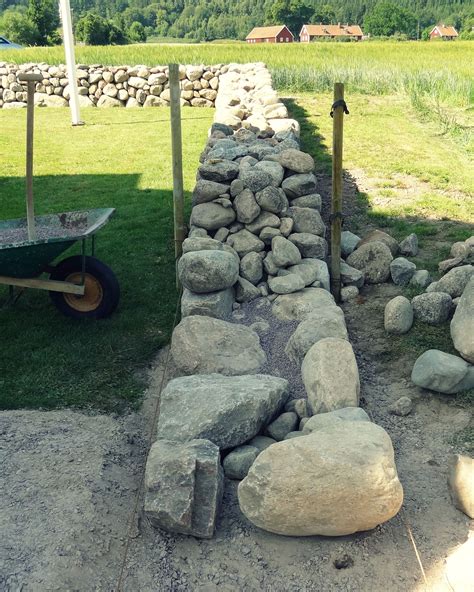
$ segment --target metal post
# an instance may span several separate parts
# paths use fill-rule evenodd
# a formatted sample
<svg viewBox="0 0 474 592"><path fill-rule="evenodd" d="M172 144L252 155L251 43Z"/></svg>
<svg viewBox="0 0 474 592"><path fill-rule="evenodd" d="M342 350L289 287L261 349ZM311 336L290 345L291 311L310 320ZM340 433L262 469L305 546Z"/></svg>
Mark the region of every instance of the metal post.
<svg viewBox="0 0 474 592"><path fill-rule="evenodd" d="M181 116L180 107L180 93L179 68L178 64L169 64L169 71L170 97L171 119L172 155L173 181L174 225L175 253L176 262L182 254L182 244L185 237L184 214L184 195L183 184L182 151Z"/></svg>
<svg viewBox="0 0 474 592"><path fill-rule="evenodd" d="M63 38L68 76L69 94L70 96L69 101L71 113L72 126L84 125L80 118L80 114L79 99L76 76L76 68L74 42L70 4L69 0L60 0L60 10L63 32Z"/></svg>
<svg viewBox="0 0 474 592"><path fill-rule="evenodd" d="M36 237L34 208L33 181L33 165L34 143L34 102L35 86L37 82L41 82L43 78L42 74L26 73L20 73L18 76L19 81L27 83L27 122L26 145L26 199L27 217L28 239L32 242Z"/></svg>
<svg viewBox="0 0 474 592"><path fill-rule="evenodd" d="M343 177L342 161L343 145L343 125L344 113L348 113L344 100L344 84L340 83L334 83L334 101L331 115L333 118L333 148L332 171L332 192L331 215L331 291L336 301L340 302L341 284L340 268L341 250L342 205Z"/></svg>

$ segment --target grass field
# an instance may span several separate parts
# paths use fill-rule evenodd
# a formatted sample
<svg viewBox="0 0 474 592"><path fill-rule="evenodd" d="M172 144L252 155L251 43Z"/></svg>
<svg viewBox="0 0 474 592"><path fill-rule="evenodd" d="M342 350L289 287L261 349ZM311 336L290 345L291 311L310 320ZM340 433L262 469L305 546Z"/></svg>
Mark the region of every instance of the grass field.
<svg viewBox="0 0 474 592"><path fill-rule="evenodd" d="M35 167L35 195L38 214L96 207L117 207L116 217L97 235L97 256L114 269L121 283L122 299L116 314L110 319L94 322L77 322L64 317L53 307L46 292L28 290L13 307L1 308L8 293L6 287L0 287L0 318L2 349L0 360L0 407L5 408L52 408L60 406L77 406L118 412L138 401L145 383L144 370L157 352L169 340L177 296L174 281L174 263L169 109L156 108L144 110L89 110L83 115L87 122L85 127L72 128L69 123L69 111L65 109L37 109ZM0 215L2 219L24 217L24 155L25 111L0 111ZM185 185L188 196L193 187L196 168L213 115L211 109L183 110Z"/></svg>
<svg viewBox="0 0 474 592"><path fill-rule="evenodd" d="M77 47L77 61L89 64L98 63L110 65L131 64L153 65L174 62L189 64L215 64L219 63L265 61L272 71L276 86L280 89L299 91L323 92L330 89L335 81L346 82L349 92L361 92L373 95L418 92L455 106L468 107L474 103L474 82L472 74L472 64L474 60L474 42L458 40L454 43L418 42L373 42L358 43L324 43L277 45L270 44L252 45L243 43L217 44L152 44L98 47ZM58 64L64 61L63 47L37 48L2 52L1 59L18 63L36 61Z"/></svg>

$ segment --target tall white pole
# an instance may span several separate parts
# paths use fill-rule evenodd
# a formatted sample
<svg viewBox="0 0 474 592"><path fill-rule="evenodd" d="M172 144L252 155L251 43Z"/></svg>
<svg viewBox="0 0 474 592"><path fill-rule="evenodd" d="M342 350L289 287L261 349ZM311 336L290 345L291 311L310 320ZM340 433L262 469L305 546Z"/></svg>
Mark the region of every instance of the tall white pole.
<svg viewBox="0 0 474 592"><path fill-rule="evenodd" d="M69 100L71 112L72 125L84 125L80 118L80 112L76 74L76 68L74 42L70 4L69 0L60 0L60 9L63 31L63 37L68 77L69 93L70 97Z"/></svg>

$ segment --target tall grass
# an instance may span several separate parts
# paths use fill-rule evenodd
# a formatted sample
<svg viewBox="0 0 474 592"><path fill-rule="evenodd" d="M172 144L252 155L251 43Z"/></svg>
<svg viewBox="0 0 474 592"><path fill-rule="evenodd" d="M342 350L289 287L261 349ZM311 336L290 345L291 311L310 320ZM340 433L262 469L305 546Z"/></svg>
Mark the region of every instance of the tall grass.
<svg viewBox="0 0 474 592"><path fill-rule="evenodd" d="M154 65L175 62L191 64L217 64L221 63L263 61L270 67L279 90L300 90L323 92L331 89L335 81L346 82L349 92L355 91L370 94L408 93L414 88L420 93L425 93L447 103L458 106L470 106L474 101L474 80L471 67L474 62L474 42L466 41L442 43L410 42L316 43L283 45L265 44L251 45L243 43L221 44L149 44L122 46L91 47L77 46L77 58L80 63L109 65L132 64ZM16 62L43 61L53 64L61 63L64 59L62 47L48 48L31 48L22 50L2 51L0 59Z"/></svg>

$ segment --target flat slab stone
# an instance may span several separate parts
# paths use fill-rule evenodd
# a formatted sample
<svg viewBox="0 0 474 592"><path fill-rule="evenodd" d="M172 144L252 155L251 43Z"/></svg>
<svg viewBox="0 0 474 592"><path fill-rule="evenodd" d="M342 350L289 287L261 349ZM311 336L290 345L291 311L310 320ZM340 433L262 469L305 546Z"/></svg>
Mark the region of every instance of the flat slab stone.
<svg viewBox="0 0 474 592"><path fill-rule="evenodd" d="M281 378L260 374L248 376L238 376L228 377L216 374L176 378L169 382L161 394L160 413L157 430L157 438L172 440L179 442L187 441L197 438L204 438L212 441L221 449L233 448L247 442L259 433L263 427L272 421L283 408L289 396L287 381Z"/></svg>
<svg viewBox="0 0 474 592"><path fill-rule="evenodd" d="M272 309L273 314L281 320L296 320L301 321L308 315L328 306L336 306L333 297L328 291L321 288L306 288L296 293L283 295L276 298L273 304Z"/></svg>
<svg viewBox="0 0 474 592"><path fill-rule="evenodd" d="M222 500L223 490L223 472L220 462L219 448L209 440L198 439L185 443L163 440L159 440L152 445L147 461L145 475L145 497L144 510L152 525L170 532L192 535L201 538L211 538L214 533L217 514Z"/></svg>
<svg viewBox="0 0 474 592"><path fill-rule="evenodd" d="M259 335L246 326L204 316L188 316L179 323L173 333L171 343L171 352L176 366L182 374L208 374L217 372L228 376L257 373L266 361L266 356L260 345Z"/></svg>

